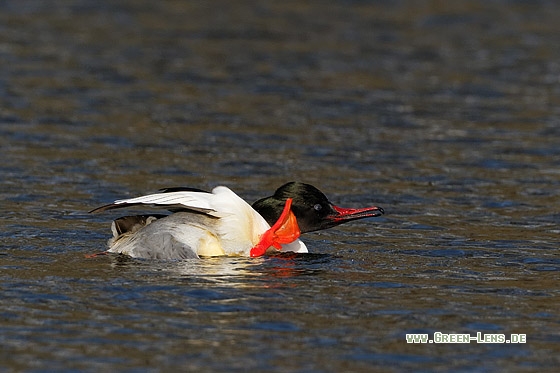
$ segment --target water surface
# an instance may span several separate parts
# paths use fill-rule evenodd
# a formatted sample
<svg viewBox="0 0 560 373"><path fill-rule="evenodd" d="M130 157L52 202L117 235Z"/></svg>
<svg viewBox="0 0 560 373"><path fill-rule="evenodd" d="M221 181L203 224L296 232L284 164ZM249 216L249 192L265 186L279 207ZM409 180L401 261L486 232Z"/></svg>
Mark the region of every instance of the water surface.
<svg viewBox="0 0 560 373"><path fill-rule="evenodd" d="M0 4L0 195L3 203L0 218L0 371L273 371L321 372L418 371L551 371L560 361L558 188L560 184L560 54L558 26L560 6L551 1L364 2L360 1L269 2L85 1L10 1ZM306 181L321 188L335 204L351 207L381 205L387 215L303 236L313 254L264 258L217 258L197 261L155 262L108 256L86 259L84 255L104 251L114 213L91 215L86 212L109 201L180 185L207 189L226 184L249 202L273 193L275 188L290 180ZM406 333L527 334L526 344L406 344Z"/></svg>

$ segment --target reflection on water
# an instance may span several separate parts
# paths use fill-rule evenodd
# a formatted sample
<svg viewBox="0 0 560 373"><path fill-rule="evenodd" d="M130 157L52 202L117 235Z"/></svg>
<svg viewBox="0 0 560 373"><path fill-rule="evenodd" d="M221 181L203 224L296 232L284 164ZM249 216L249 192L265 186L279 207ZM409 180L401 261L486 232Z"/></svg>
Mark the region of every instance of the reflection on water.
<svg viewBox="0 0 560 373"><path fill-rule="evenodd" d="M261 283L265 279L272 279L275 283L277 279L288 279L303 276L312 276L320 274L323 270L322 265L329 262L330 255L324 254L313 254L279 253L279 254L259 259L255 259L243 257L210 257L202 259L175 261L162 260L158 261L135 259L120 255L108 255L115 270L136 272L141 271L155 272L172 278L188 278L193 276L208 282L223 286L239 287L252 286L257 283ZM100 255L91 260L106 260Z"/></svg>
<svg viewBox="0 0 560 373"><path fill-rule="evenodd" d="M8 371L80 370L322 371L421 370L546 370L558 364L558 289L560 262L558 255L559 115L559 54L557 26L560 6L551 1L359 2L229 2L133 1L50 1L0 2L0 163L2 210L0 217L0 366ZM105 201L181 185L208 189L223 183L251 203L293 179L317 185L337 204L346 206L381 205L387 215L303 236L313 254L252 259L231 257L179 262L152 262L105 255L87 260L84 255L104 251L112 217L86 214ZM406 333L526 333L527 344L408 345Z"/></svg>
<svg viewBox="0 0 560 373"><path fill-rule="evenodd" d="M234 286L241 285L235 281L236 277L241 279L252 276L263 276L264 273L252 270L256 264L254 260L243 257L209 257L202 260L197 259L195 260L170 261L166 260L157 261L147 260L139 260L120 255L116 256L110 255L113 266L121 271L130 269L135 272L140 268L144 268L147 270L161 272L173 277L190 276L194 275L198 277L207 279L209 281L221 282ZM285 268L279 268L282 272ZM94 258L99 260L99 257Z"/></svg>

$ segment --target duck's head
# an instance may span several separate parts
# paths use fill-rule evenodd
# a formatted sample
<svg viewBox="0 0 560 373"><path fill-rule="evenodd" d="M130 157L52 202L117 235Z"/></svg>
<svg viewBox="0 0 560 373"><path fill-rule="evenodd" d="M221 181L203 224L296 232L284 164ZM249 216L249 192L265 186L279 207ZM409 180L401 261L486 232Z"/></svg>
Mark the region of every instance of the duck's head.
<svg viewBox="0 0 560 373"><path fill-rule="evenodd" d="M251 206L271 225L277 221L282 212L288 198L292 198L292 204L291 209L297 220L301 233L310 232L330 228L349 221L365 218L379 216L383 214L384 210L380 207L375 206L363 208L344 208L337 206L330 202L326 196L318 189L312 185L299 182L290 182L283 185L275 191L274 195L257 201Z"/></svg>

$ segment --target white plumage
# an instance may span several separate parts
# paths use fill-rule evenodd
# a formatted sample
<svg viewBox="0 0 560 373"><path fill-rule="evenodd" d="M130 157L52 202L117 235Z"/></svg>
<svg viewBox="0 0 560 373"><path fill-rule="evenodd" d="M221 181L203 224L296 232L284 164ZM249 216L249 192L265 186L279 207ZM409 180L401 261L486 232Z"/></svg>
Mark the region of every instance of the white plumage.
<svg viewBox="0 0 560 373"><path fill-rule="evenodd" d="M153 194L129 199L118 200L111 204L92 211L100 211L137 205L151 205L156 207L172 209L176 213L163 217L142 216L130 217L137 223L123 231L117 218L112 227L114 237L109 240L109 252L126 254L138 258L173 259L197 258L201 256L236 255L249 256L252 248L259 244L261 237L270 227L263 217L248 204L227 187L220 186L213 189L211 193L199 191L178 191ZM308 252L305 244L298 239L290 243L282 245L281 251Z"/></svg>
<svg viewBox="0 0 560 373"><path fill-rule="evenodd" d="M183 207L203 212L207 212L211 215L217 212L215 205L226 195L228 191L232 194L234 194L232 191L225 187L216 187L211 193L184 191L152 194L129 199L117 200L112 205L129 205L138 204L153 205L161 207L181 205Z"/></svg>

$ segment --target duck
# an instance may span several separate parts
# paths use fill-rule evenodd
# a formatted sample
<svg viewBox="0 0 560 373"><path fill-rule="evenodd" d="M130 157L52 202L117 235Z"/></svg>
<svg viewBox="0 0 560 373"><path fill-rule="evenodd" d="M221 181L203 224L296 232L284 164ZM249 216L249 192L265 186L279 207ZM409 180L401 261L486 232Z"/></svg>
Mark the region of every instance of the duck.
<svg viewBox="0 0 560 373"><path fill-rule="evenodd" d="M107 253L117 253L144 259L185 259L229 255L257 257L267 253L280 252L308 253L307 247L299 238L301 234L329 228L349 221L382 215L385 211L380 207L375 206L364 208L342 208L331 203L321 191L312 185L299 182L289 182L277 189L272 196L261 199L250 205L226 186L218 186L210 192L195 188L185 187L164 188L157 193L134 198L118 200L90 211L96 213L115 209L148 206L167 209L171 214L148 214L123 216L113 221L111 228L113 235L109 240Z"/></svg>

